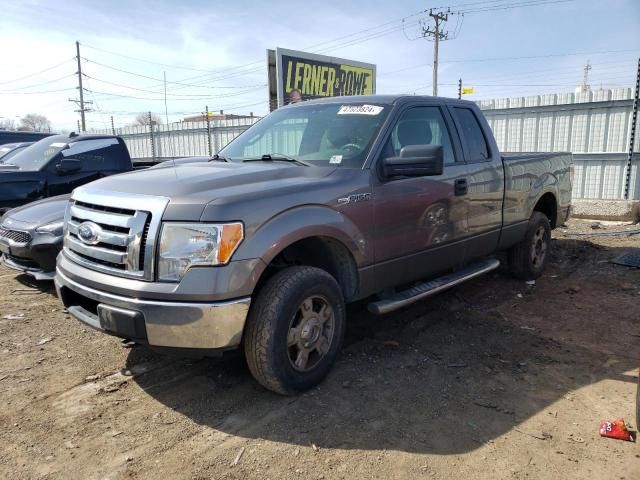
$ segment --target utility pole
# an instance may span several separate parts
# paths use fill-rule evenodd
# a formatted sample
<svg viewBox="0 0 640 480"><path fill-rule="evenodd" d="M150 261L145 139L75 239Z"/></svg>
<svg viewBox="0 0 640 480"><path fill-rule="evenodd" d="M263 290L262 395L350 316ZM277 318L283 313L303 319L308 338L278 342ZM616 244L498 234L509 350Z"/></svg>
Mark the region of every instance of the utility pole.
<svg viewBox="0 0 640 480"><path fill-rule="evenodd" d="M83 94L81 62L79 42L80 41L76 41L77 63L78 70L77 72L78 76L79 88L80 107L81 121L82 131L86 131L85 110Z"/></svg>
<svg viewBox="0 0 640 480"><path fill-rule="evenodd" d="M152 115L150 111L148 113L148 118L150 131L151 147L152 158L154 162L156 160L155 145L153 130L153 124Z"/></svg>
<svg viewBox="0 0 640 480"><path fill-rule="evenodd" d="M439 45L440 41L449 40L449 32L442 32L440 24L448 21L450 10L446 12L435 12L430 9L429 16L434 20L434 27L422 25L422 31L421 36L424 38L432 37L434 42L433 80L433 96L437 96L438 88L438 67Z"/></svg>
<svg viewBox="0 0 640 480"><path fill-rule="evenodd" d="M625 181L624 194L624 199L628 201L630 190L631 172L633 153L637 128L638 106L640 94L640 59L639 57L637 68L635 90L631 122L631 128L627 160Z"/></svg>
<svg viewBox="0 0 640 480"><path fill-rule="evenodd" d="M114 124L113 116L110 117L112 133L114 135L116 135Z"/></svg>
<svg viewBox="0 0 640 480"><path fill-rule="evenodd" d="M208 106L209 105L205 106L205 115L207 130L207 136L208 152L210 157L213 156L212 150L211 137L211 133L210 120Z"/></svg>
<svg viewBox="0 0 640 480"><path fill-rule="evenodd" d="M461 99L462 93L462 80L460 77L458 84L458 99Z"/></svg>
<svg viewBox="0 0 640 480"><path fill-rule="evenodd" d="M589 86L588 82L588 78L589 72L592 68L588 59L587 62L584 68L583 81L583 82L581 86L581 92L583 93L589 91L590 86Z"/></svg>
<svg viewBox="0 0 640 480"><path fill-rule="evenodd" d="M82 131L80 129L80 120L77 120L77 122L78 132Z"/></svg>
<svg viewBox="0 0 640 480"><path fill-rule="evenodd" d="M91 109L86 107L85 105L94 103L91 101L84 101L84 91L82 83L81 56L80 55L79 43L80 42L76 41L76 50L77 66L78 70L77 72L78 78L79 100L75 99L68 99L68 101L76 103L79 107L79 109L74 111L81 113L81 122L78 122L78 131L81 132L86 131L86 127L85 112L91 111Z"/></svg>

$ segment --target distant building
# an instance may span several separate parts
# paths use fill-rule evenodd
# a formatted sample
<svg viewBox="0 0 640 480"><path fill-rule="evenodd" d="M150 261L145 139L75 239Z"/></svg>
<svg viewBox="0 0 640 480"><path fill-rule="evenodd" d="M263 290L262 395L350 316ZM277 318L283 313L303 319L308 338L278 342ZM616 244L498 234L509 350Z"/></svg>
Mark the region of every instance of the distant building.
<svg viewBox="0 0 640 480"><path fill-rule="evenodd" d="M221 120L242 119L247 119L254 118L253 111L248 115L225 114L223 110L220 110L219 113L209 112L209 121ZM201 114L183 118L183 122L195 122L206 121L206 114Z"/></svg>

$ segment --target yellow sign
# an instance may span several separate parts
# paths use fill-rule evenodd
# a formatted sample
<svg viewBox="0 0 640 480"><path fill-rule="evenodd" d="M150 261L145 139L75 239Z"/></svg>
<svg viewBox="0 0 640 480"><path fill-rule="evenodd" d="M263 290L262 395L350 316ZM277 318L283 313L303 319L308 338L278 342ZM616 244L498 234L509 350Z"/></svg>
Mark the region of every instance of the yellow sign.
<svg viewBox="0 0 640 480"><path fill-rule="evenodd" d="M469 94L473 94L474 92L474 87L472 86L468 87L463 87L462 90L462 94L464 95Z"/></svg>
<svg viewBox="0 0 640 480"><path fill-rule="evenodd" d="M299 102L299 101L317 98L350 95L370 95L375 93L375 78L376 74L375 65L302 52L287 50L278 48L276 52L278 65L278 96L280 105Z"/></svg>

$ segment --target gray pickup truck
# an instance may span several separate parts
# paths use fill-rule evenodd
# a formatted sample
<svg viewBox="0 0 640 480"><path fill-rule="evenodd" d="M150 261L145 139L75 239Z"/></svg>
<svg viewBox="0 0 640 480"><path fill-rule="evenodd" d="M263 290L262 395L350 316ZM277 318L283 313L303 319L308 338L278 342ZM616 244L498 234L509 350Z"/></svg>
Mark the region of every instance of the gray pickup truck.
<svg viewBox="0 0 640 480"><path fill-rule="evenodd" d="M264 387L288 395L314 386L324 378L339 354L345 329L345 303L368 298L371 313L384 314L499 267L494 253L507 249L511 271L520 279L536 279L542 272L549 254L550 230L565 221L570 213L572 157L568 152L501 155L482 113L474 103L443 98L411 96L332 97L279 108L239 136L208 163L154 169L102 179L75 190L66 209L63 252L58 257L55 281L58 294L73 317L98 330L153 347L209 355L242 346L251 372Z"/></svg>

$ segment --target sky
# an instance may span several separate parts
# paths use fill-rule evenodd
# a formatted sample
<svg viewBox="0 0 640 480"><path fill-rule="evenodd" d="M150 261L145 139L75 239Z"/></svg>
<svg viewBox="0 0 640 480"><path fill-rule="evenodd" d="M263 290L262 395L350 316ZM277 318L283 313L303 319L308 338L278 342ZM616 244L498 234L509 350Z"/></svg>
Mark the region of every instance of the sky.
<svg viewBox="0 0 640 480"><path fill-rule="evenodd" d="M86 100L94 102L86 116L88 129L108 129L112 115L116 127L132 124L138 113L152 111L173 122L208 109L227 113L264 115L267 111L266 49L280 47L318 53L377 64L377 93L432 94L433 43L420 37L420 20L429 24L425 9L449 6L452 12L444 28L450 32L450 39L440 43L438 95L456 97L458 80L475 89L469 100L573 91L582 82L585 63L590 62L589 83L593 88L633 87L640 51L640 0L468 0L450 1L387 0L310 2L239 0L231 2L197 0L138 2L128 0L94 1L0 0L0 120L16 120L29 113L46 115L55 130L77 130L78 106L68 99L79 98L75 41L79 41ZM165 115L163 75L167 81L167 102Z"/></svg>

